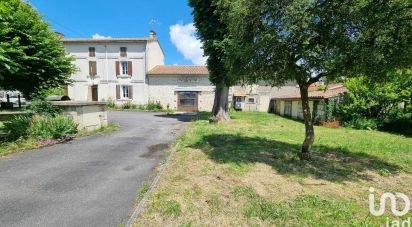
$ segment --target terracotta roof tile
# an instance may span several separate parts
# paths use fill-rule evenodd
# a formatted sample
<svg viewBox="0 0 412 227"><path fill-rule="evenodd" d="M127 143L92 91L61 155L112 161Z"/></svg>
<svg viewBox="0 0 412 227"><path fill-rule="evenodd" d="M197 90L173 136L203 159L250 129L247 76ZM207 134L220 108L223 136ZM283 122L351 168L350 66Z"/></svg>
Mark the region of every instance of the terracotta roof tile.
<svg viewBox="0 0 412 227"><path fill-rule="evenodd" d="M326 91L310 91L309 94L309 98L314 99L323 99L327 98L336 97L349 91L343 86L345 85L339 84L333 84L335 85L330 85L328 86ZM281 96L274 99L299 99L301 98L300 93L296 92L295 93L291 93L287 95Z"/></svg>
<svg viewBox="0 0 412 227"><path fill-rule="evenodd" d="M207 67L208 66L177 66L163 65L159 65L154 68L147 73L150 75L208 75L209 73Z"/></svg>
<svg viewBox="0 0 412 227"><path fill-rule="evenodd" d="M63 38L61 41L64 43L88 43L92 42L96 43L100 43L119 42L132 42L151 41L156 39L148 38L106 38L102 39L86 38Z"/></svg>

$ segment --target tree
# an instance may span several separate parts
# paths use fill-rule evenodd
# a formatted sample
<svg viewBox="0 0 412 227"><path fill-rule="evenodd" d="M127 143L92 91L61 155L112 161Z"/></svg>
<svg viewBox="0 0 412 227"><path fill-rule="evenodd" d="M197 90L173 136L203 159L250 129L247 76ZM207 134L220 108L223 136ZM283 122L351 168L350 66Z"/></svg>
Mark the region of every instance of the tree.
<svg viewBox="0 0 412 227"><path fill-rule="evenodd" d="M300 89L305 126L305 137L301 150L300 156L302 160L310 159L310 151L315 139L314 129L309 102L308 93L309 86L323 78L330 80L342 77L361 75L371 79L379 80L386 77L389 72L410 66L412 62L412 3L408 0L379 0L375 1L355 0L330 1L324 0L282 0L278 1L268 0L221 0L220 4L229 5L230 9L229 17L220 19L228 24L230 48L226 51L231 58L227 63L231 72L240 74L246 81L255 82L262 79L278 87L289 81L296 81Z"/></svg>
<svg viewBox="0 0 412 227"><path fill-rule="evenodd" d="M59 37L33 8L27 3L20 0L2 0L0 3L0 85L3 89L12 90L19 90L28 97L32 96L38 91L45 89L66 85L70 82L69 77L74 70L72 63L72 58L68 57L62 44Z"/></svg>
<svg viewBox="0 0 412 227"><path fill-rule="evenodd" d="M196 28L197 26L198 35L203 44L204 53L208 58L207 63L210 74L210 81L216 86L215 97L212 113L215 119L222 121L226 121L230 119L228 112L228 104L229 88L233 83L233 78L229 76L227 69L225 67L225 40L227 32L227 28L226 24L221 22L220 18L222 18L223 10L217 8L216 0L189 0L189 4L193 9L193 14Z"/></svg>

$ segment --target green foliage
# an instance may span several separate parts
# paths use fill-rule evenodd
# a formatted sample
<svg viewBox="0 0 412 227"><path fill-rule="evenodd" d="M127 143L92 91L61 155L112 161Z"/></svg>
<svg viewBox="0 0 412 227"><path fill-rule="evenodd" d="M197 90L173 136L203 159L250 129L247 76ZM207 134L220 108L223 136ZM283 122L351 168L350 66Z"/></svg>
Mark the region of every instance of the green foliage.
<svg viewBox="0 0 412 227"><path fill-rule="evenodd" d="M4 130L9 133L6 140L13 141L21 138L25 138L29 137L45 139L58 139L64 137L62 136L71 135L77 132L77 126L72 119L59 115L54 116L48 115L40 116L40 115L32 117L33 116L27 115L19 115L14 117L9 121L4 123Z"/></svg>
<svg viewBox="0 0 412 227"><path fill-rule="evenodd" d="M62 110L57 106L53 105L51 102L44 100L43 100L37 99L39 100L34 100L31 104L29 108L29 110L35 113L40 115L44 115L55 116L61 114Z"/></svg>
<svg viewBox="0 0 412 227"><path fill-rule="evenodd" d="M114 101L111 99L109 99L107 103L107 107L110 109L115 109L116 107L115 101Z"/></svg>
<svg viewBox="0 0 412 227"><path fill-rule="evenodd" d="M38 94L39 92L38 96L45 98L47 98L49 96L64 96L65 94L65 92L63 88L59 87L54 87L56 88L50 88L43 91L39 91Z"/></svg>
<svg viewBox="0 0 412 227"><path fill-rule="evenodd" d="M53 116L37 116L33 118L30 126L28 129L28 134L33 137L37 138L46 139L59 139L67 135L72 135L77 133L77 126L72 119L66 117L61 115Z"/></svg>
<svg viewBox="0 0 412 227"><path fill-rule="evenodd" d="M358 117L351 120L345 121L343 124L343 126L352 128L357 129L361 129L375 130L378 128L378 124L377 120L368 118L360 117Z"/></svg>
<svg viewBox="0 0 412 227"><path fill-rule="evenodd" d="M120 108L125 110L130 109L137 109L138 106L135 104L129 101L130 102L123 103L120 107Z"/></svg>
<svg viewBox="0 0 412 227"><path fill-rule="evenodd" d="M170 200L165 202L162 210L162 214L169 217L175 216L173 217L180 215L181 211L182 213L180 203L174 200Z"/></svg>
<svg viewBox="0 0 412 227"><path fill-rule="evenodd" d="M344 122L344 126L360 129L381 129L396 132L402 132L408 134L408 129L412 127L410 116L412 112L408 108L400 109L399 104L403 102L409 104L412 100L412 72L408 70L406 71L398 71L391 74L391 76L381 81L371 80L364 77L360 77L346 80L345 85L349 91L348 95L341 104L337 106L337 116Z"/></svg>
<svg viewBox="0 0 412 227"><path fill-rule="evenodd" d="M22 92L29 98L39 91L61 86L70 83L69 76L75 69L71 62L72 58L67 56L59 37L33 8L30 4L19 0L1 0L0 5L0 82L3 89L10 90L18 90Z"/></svg>
<svg viewBox="0 0 412 227"><path fill-rule="evenodd" d="M160 101L151 101L146 105L146 109L150 111L159 111L163 110L163 108L160 102Z"/></svg>
<svg viewBox="0 0 412 227"><path fill-rule="evenodd" d="M18 115L13 117L10 121L4 123L4 130L9 133L6 139L12 141L16 140L22 137L24 137L28 135L27 129L29 128L31 121L31 116L27 115Z"/></svg>

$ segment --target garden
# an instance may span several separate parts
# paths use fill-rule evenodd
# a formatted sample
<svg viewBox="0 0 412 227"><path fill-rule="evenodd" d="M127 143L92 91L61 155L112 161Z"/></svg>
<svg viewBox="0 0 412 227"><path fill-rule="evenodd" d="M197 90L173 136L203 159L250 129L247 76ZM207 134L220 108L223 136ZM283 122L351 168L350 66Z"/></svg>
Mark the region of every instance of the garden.
<svg viewBox="0 0 412 227"><path fill-rule="evenodd" d="M316 126L317 135L312 151L312 160L304 162L299 161L299 156L304 127L302 123L265 113L245 113L237 112L231 113L232 121L224 124L209 124L208 119L201 114L188 131L176 142L177 150L165 173L149 199L146 207L135 225L140 226L191 226L220 224L227 226L384 226L388 217L391 221L401 219L388 214L380 217L370 215L368 202L369 188L374 187L378 195L388 191L394 191L412 195L412 155L411 150L412 138L394 134L370 130L357 130L343 127L334 129Z"/></svg>

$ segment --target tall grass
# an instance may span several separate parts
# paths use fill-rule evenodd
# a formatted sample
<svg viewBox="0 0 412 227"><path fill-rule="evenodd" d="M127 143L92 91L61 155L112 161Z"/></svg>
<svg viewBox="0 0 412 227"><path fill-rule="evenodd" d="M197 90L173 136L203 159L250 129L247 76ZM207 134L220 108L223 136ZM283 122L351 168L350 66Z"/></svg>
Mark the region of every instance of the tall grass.
<svg viewBox="0 0 412 227"><path fill-rule="evenodd" d="M28 130L29 134L31 136L43 139L59 139L67 135L71 135L77 133L77 126L73 120L61 115L53 117L45 116L37 116L32 119L31 125Z"/></svg>

